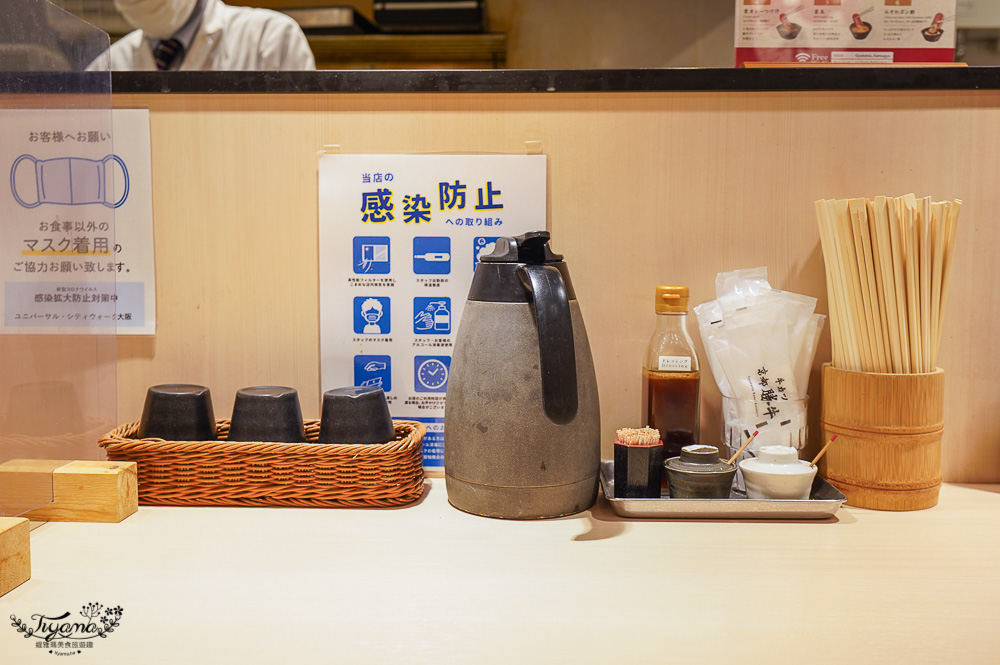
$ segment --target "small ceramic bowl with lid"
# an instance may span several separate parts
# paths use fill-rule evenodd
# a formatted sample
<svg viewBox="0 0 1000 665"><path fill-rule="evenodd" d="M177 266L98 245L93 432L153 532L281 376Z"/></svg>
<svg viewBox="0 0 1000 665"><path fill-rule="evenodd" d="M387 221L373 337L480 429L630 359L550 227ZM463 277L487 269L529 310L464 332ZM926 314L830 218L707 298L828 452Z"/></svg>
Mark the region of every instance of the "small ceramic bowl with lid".
<svg viewBox="0 0 1000 665"><path fill-rule="evenodd" d="M739 464L745 482L748 499L792 499L805 500L809 499L813 482L817 472L817 467L811 466L809 462L798 458L798 450L789 446L761 446L755 458L742 460Z"/></svg>
<svg viewBox="0 0 1000 665"><path fill-rule="evenodd" d="M718 447L696 444L682 447L680 456L668 459L664 464L668 479L670 498L729 498L732 483L736 473L736 465L720 460Z"/></svg>

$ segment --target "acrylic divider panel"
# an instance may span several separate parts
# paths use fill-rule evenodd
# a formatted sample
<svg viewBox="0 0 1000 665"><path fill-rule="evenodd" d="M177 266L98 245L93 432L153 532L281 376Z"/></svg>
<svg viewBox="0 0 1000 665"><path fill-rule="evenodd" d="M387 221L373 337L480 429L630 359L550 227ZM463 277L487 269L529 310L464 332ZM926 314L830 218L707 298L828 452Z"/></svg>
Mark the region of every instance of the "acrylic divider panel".
<svg viewBox="0 0 1000 665"><path fill-rule="evenodd" d="M321 372L322 391L350 385L380 386L385 391L393 418L416 420L429 426L423 449L425 467L443 467L444 409L454 340L478 258L491 252L497 239L546 228L546 155L322 155L319 160L319 225Z"/></svg>
<svg viewBox="0 0 1000 665"><path fill-rule="evenodd" d="M115 271L117 282L116 325L119 334L138 335L153 335L156 331L156 298L153 235L151 162L149 116L148 109L117 109L112 112L114 132L115 157L122 162L122 170L127 169L127 182L116 186L121 202L115 209Z"/></svg>
<svg viewBox="0 0 1000 665"><path fill-rule="evenodd" d="M116 210L128 193L126 168L113 147L110 71L100 67L109 48L109 36L42 0L19 0L0 7L0 43L6 72L0 72L0 168L5 177L0 182L0 362L0 459L10 473L0 493L0 515L16 515L52 500L51 468L62 464L51 460L99 459L105 457L96 443L99 436L114 427L116 418L117 303Z"/></svg>

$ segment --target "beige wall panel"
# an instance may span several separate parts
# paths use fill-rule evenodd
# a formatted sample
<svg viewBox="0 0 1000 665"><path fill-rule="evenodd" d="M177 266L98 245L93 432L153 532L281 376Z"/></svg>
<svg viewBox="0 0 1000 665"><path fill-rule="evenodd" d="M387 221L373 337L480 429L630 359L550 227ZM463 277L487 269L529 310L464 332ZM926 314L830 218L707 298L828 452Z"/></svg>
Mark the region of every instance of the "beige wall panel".
<svg viewBox="0 0 1000 665"><path fill-rule="evenodd" d="M964 200L940 364L948 372L943 474L948 481L1000 481L1000 395L995 389L1000 351L986 341L1000 324L1000 272L995 261L1000 231L992 215L1000 208L1000 161L992 147L1000 144L1000 92L484 94L119 95L115 106L151 108L159 331L155 339L127 338L120 340L119 387L120 420L137 419L146 386L165 381L196 381L212 387L218 417L228 417L237 388L273 382L299 388L306 417L319 417L319 366L316 152L325 144L339 144L344 152L524 152L524 140L539 140L549 158L549 217L556 250L566 255L588 325L601 391L606 457L615 427L640 424L640 366L653 325L652 292L657 283L689 284L693 305L713 298L717 271L767 265L773 286L820 297L819 311L827 312L824 272L813 208L814 199L912 193ZM712 444L719 438L719 396L709 375L703 383L703 438ZM826 331L810 385L813 449L819 444L819 366L831 353Z"/></svg>

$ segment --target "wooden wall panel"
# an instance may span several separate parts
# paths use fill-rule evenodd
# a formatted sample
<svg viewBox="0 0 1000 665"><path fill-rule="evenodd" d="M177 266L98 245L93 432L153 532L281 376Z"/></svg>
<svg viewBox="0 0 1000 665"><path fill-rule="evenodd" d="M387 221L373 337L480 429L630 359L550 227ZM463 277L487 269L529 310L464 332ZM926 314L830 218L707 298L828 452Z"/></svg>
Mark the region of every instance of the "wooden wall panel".
<svg viewBox="0 0 1000 665"><path fill-rule="evenodd" d="M1000 92L970 92L482 94L117 95L116 107L150 107L160 330L155 339L123 338L119 346L119 419L138 418L146 385L169 381L203 382L212 388L219 417L229 416L234 392L241 386L274 383L298 387L306 417L319 416L319 367L316 153L326 144L339 144L344 152L524 152L524 140L538 140L549 157L549 222L556 250L566 255L588 325L600 385L607 457L614 428L639 423L640 365L653 326L652 293L658 283L689 284L693 305L713 298L716 272L766 264L773 286L820 297L820 311L827 312L823 265L813 208L814 199L907 193L965 200L940 363L948 375L943 475L951 482L1000 482L1000 395L995 390L1000 351L987 341L1000 322L1000 270L994 260L1000 237L993 211L1000 209L1000 159L993 147L1000 144ZM719 397L709 376L703 391L703 439L718 440ZM829 358L829 333L825 333L811 382L814 448L818 444L819 364Z"/></svg>

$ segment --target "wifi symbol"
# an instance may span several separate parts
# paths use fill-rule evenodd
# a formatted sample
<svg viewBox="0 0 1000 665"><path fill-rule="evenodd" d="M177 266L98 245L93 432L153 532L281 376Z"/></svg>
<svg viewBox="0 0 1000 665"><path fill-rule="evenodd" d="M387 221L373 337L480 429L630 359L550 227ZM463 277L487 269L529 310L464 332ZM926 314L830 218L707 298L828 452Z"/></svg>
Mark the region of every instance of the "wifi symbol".
<svg viewBox="0 0 1000 665"><path fill-rule="evenodd" d="M811 60L811 56L807 53L800 53L795 55L795 59L800 62L808 62Z"/></svg>

